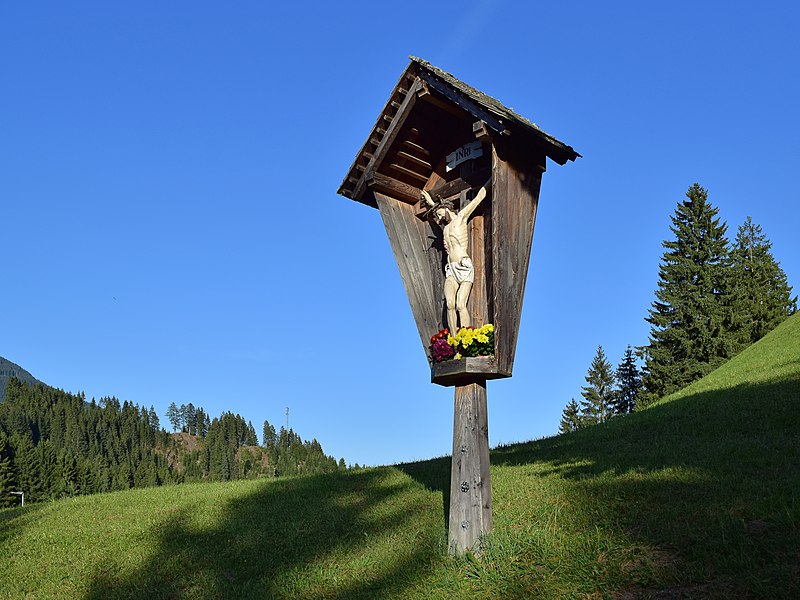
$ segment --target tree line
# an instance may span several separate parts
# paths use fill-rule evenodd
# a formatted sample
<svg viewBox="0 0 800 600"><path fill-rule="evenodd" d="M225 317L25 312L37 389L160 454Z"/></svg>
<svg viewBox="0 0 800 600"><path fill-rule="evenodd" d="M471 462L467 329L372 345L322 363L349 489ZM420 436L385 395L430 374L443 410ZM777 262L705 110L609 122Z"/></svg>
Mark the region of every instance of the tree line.
<svg viewBox="0 0 800 600"><path fill-rule="evenodd" d="M346 468L344 461L325 455L318 440L304 441L292 430L275 432L260 445L253 424L237 414L226 412L212 420L200 406L182 405L179 419L172 423L174 434L161 428L156 411L113 397L87 401L83 393L73 394L38 383L32 386L10 377L4 402L0 402L0 508L20 501L11 492L24 492L26 502L152 486L187 482L218 481L328 472Z"/></svg>
<svg viewBox="0 0 800 600"><path fill-rule="evenodd" d="M709 202L707 190L696 183L691 186L671 217L673 238L663 242L664 251L659 266L659 278L654 300L646 318L650 326L649 342L633 351L629 346L622 361L614 372L600 346L586 375L587 386L582 389L583 400L578 404L573 398L563 410L560 431L567 432L641 408L701 378L773 329L797 310L797 297L792 297L792 289L782 268L771 252L772 245L760 227L749 216L738 229L732 244L726 236L727 224L718 217L719 209ZM644 362L639 369L637 359Z"/></svg>

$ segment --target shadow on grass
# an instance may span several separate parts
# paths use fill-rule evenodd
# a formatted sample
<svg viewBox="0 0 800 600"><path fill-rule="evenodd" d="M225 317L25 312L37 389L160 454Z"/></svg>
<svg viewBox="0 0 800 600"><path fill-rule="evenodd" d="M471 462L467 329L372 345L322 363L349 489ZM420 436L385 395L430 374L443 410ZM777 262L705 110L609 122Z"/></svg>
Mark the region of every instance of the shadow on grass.
<svg viewBox="0 0 800 600"><path fill-rule="evenodd" d="M198 519L192 508L184 507L171 516L167 525L149 534L158 537L157 549L143 566L124 576L99 569L87 597L91 599L126 598L320 598L342 599L395 597L425 574L440 557L445 543L437 528L430 525L438 519L429 494L400 473L390 468L362 472L280 480L257 485L253 492L222 504L218 509L203 507L205 518Z"/></svg>
<svg viewBox="0 0 800 600"><path fill-rule="evenodd" d="M20 535L25 526L26 522L30 522L36 513L41 510L42 504L29 504L25 508L17 507L13 507L0 509L0 547L9 539L16 535Z"/></svg>
<svg viewBox="0 0 800 600"><path fill-rule="evenodd" d="M443 531L447 532L449 520L451 457L447 456L410 463L402 463L393 466L424 486L430 491L442 494L442 515Z"/></svg>
<svg viewBox="0 0 800 600"><path fill-rule="evenodd" d="M491 459L493 465L516 465L534 462L547 462L553 465L553 471L567 478L580 478L609 471L619 472L661 469L678 465L710 470L716 473L735 475L752 465L780 467L783 472L797 475L800 465L793 459L797 457L793 444L787 444L786 436L797 442L800 429L800 379L754 385L742 385L722 390L703 392L654 406L649 409L575 432L537 441L497 448L492 452ZM773 453L777 448L787 451L777 455Z"/></svg>
<svg viewBox="0 0 800 600"><path fill-rule="evenodd" d="M612 536L644 547L661 549L673 564L661 572L672 570L676 582L692 584L688 588L677 585L675 597L723 597L726 593L735 597L794 597L800 586L800 379L796 378L697 393L599 425L561 436L495 449L490 457L494 466L531 466L533 476L554 475L564 481L574 507L595 516L592 524Z"/></svg>

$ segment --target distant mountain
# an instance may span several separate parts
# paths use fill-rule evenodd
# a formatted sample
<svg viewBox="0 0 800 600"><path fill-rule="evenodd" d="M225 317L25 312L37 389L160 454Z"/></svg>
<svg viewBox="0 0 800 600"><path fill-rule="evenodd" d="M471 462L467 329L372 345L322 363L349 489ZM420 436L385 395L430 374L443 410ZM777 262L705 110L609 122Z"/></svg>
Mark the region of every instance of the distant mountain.
<svg viewBox="0 0 800 600"><path fill-rule="evenodd" d="M37 383L41 383L47 385L35 378L27 371L18 365L0 356L0 401L4 400L8 379L14 377L32 386Z"/></svg>

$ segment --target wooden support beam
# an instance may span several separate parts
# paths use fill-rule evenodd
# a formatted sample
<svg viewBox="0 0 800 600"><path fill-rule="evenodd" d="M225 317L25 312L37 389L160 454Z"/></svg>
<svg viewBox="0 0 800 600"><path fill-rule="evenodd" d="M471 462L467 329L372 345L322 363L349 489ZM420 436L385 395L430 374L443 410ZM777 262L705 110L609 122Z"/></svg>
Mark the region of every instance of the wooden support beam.
<svg viewBox="0 0 800 600"><path fill-rule="evenodd" d="M428 176L419 173L401 165L393 163L389 164L389 168L393 169L417 180L424 184L428 180Z"/></svg>
<svg viewBox="0 0 800 600"><path fill-rule="evenodd" d="M407 149L408 149L424 156L430 156L430 152L422 146L416 143L409 140L403 140L400 144Z"/></svg>
<svg viewBox="0 0 800 600"><path fill-rule="evenodd" d="M410 204L415 204L419 201L421 190L413 186L388 176L376 172L371 174L366 180L369 187L373 192L378 192Z"/></svg>
<svg viewBox="0 0 800 600"><path fill-rule="evenodd" d="M419 92L419 97L429 103L461 119L465 117L464 110L432 94L427 84L423 82L423 89Z"/></svg>
<svg viewBox="0 0 800 600"><path fill-rule="evenodd" d="M450 554L455 555L471 552L480 554L482 537L492 531L492 511L491 486L488 439L488 415L486 381L455 386L453 443L448 530L448 547Z"/></svg>
<svg viewBox="0 0 800 600"><path fill-rule="evenodd" d="M479 120L473 123L473 132L476 138L477 139L484 143L491 143L491 138L490 131L486 123L481 120Z"/></svg>
<svg viewBox="0 0 800 600"><path fill-rule="evenodd" d="M404 151L397 151L397 157L407 160L415 164L424 168L429 171L433 169L431 163L417 157Z"/></svg>
<svg viewBox="0 0 800 600"><path fill-rule="evenodd" d="M487 110L465 95L458 92L451 87L441 81L432 74L424 70L420 72L420 77L427 85L429 90L433 90L448 100L453 104L463 109L477 119L483 120L490 128L498 133L509 136L510 132L501 121Z"/></svg>

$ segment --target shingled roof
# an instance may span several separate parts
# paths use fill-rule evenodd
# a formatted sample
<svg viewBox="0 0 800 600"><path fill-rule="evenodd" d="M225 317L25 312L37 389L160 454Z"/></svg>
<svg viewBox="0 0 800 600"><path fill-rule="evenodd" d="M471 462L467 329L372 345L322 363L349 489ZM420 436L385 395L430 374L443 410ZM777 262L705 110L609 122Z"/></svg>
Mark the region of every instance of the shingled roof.
<svg viewBox="0 0 800 600"><path fill-rule="evenodd" d="M536 125L496 100L420 58L410 57L410 63L403 73L338 190L339 194L372 206L376 206L367 189L367 183L380 170L386 171L382 164L389 159L388 168L394 177L408 186L410 196L417 195L436 167L433 161L441 151L432 135L426 135L424 123L434 120L441 124L439 117L415 102L418 95L424 95L440 108L473 121L482 121L492 135L508 136L534 146L554 161L562 165L581 156L571 147L543 131ZM409 119L412 112L428 114L415 115Z"/></svg>

